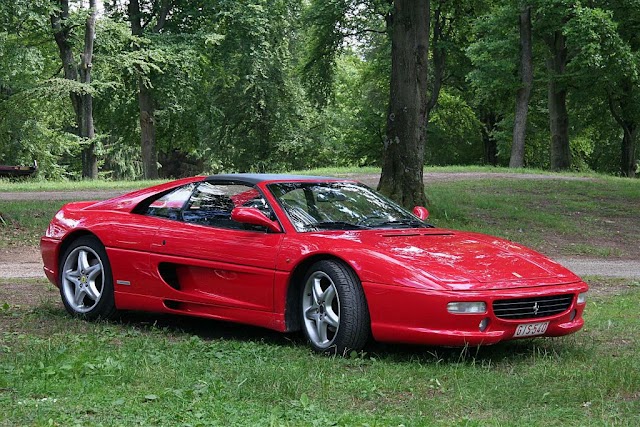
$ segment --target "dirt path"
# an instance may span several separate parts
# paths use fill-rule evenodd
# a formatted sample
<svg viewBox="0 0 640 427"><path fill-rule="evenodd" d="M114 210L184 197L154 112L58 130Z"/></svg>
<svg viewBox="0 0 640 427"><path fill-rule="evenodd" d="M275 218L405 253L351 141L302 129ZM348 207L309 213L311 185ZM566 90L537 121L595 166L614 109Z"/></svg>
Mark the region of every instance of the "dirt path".
<svg viewBox="0 0 640 427"><path fill-rule="evenodd" d="M42 200L59 200L63 201L82 200L102 200L119 196L130 191L130 190L83 190L79 191L46 191L24 192L0 192L0 200L13 201Z"/></svg>
<svg viewBox="0 0 640 427"><path fill-rule="evenodd" d="M40 254L37 248L21 247L14 247L0 250L0 279L5 278L44 278L43 266Z"/></svg>

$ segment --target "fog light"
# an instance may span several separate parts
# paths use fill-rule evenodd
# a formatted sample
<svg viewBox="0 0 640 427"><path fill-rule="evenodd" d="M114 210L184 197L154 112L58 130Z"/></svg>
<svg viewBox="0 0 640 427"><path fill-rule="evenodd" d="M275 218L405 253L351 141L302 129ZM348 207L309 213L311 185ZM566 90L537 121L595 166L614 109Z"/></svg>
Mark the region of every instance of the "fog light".
<svg viewBox="0 0 640 427"><path fill-rule="evenodd" d="M586 292L582 292L584 293L580 293L577 298L577 304L582 304L586 303Z"/></svg>
<svg viewBox="0 0 640 427"><path fill-rule="evenodd" d="M573 321L575 318L577 314L577 309L576 311L575 309L570 312L570 321Z"/></svg>
<svg viewBox="0 0 640 427"><path fill-rule="evenodd" d="M486 318L482 320L479 325L479 330L482 332L484 332L487 328L489 324L489 318Z"/></svg>
<svg viewBox="0 0 640 427"><path fill-rule="evenodd" d="M448 312L454 314L469 314L486 313L486 304L483 302L452 302L447 304L447 308Z"/></svg>

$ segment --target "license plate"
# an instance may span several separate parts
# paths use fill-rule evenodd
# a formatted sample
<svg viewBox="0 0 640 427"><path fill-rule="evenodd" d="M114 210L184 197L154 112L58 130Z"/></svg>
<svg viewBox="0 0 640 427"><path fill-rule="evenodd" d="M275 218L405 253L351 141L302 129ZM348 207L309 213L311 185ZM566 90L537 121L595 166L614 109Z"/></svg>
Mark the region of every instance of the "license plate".
<svg viewBox="0 0 640 427"><path fill-rule="evenodd" d="M514 337L523 337L536 336L541 335L545 333L550 322L539 322L541 323L536 323L522 324L518 325L515 332Z"/></svg>

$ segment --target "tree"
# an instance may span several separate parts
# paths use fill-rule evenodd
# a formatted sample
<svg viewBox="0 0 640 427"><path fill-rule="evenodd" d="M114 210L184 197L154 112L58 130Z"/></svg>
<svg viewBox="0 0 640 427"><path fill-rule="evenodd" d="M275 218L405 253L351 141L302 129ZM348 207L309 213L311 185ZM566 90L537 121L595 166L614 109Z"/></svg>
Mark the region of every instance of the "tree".
<svg viewBox="0 0 640 427"><path fill-rule="evenodd" d="M570 65L573 84L576 88L576 100L598 106L590 118L591 123L603 121L602 111L608 109L614 122L619 126L620 134L613 137L620 138L618 168L618 172L625 176L634 177L637 159L636 149L640 122L640 102L637 97L640 87L640 38L637 29L640 24L640 13L634 0L619 0L615 1L598 2L590 6L576 6L573 10L572 17L564 27L573 57ZM601 129L607 125L600 124Z"/></svg>
<svg viewBox="0 0 640 427"><path fill-rule="evenodd" d="M613 17L618 23L617 28L620 39L624 57L628 59L623 70L619 70L612 86L608 92L608 102L611 113L615 120L622 129L620 164L620 172L626 177L635 177L637 165L637 155L638 135L640 131L640 104L639 100L640 88L640 35L638 31L640 24L640 12L637 1L627 0L619 0L605 3L613 11Z"/></svg>
<svg viewBox="0 0 640 427"><path fill-rule="evenodd" d="M79 63L74 57L72 42L73 34L73 28L69 13L69 0L58 0L59 8L53 11L50 18L56 44L57 44L65 78L74 82L79 82L82 86L75 90L69 91L76 119L76 129L77 135L85 140L86 145L82 152L82 177L94 179L98 176L97 157L95 153L95 132L93 114L93 97L91 91L91 72L95 35L96 13L96 5L95 0L89 0L89 8L84 27L84 44Z"/></svg>
<svg viewBox="0 0 640 427"><path fill-rule="evenodd" d="M522 78L518 79L519 72L516 64L522 64L522 52L518 36L519 11L513 2L497 2L484 14L477 16L470 31L473 35L473 39L466 49L466 53L472 64L467 76L470 85L471 98L483 127L484 162L490 164L509 164L510 158L506 155L512 151L513 137L516 131L515 120L511 121L514 113L513 95L523 88ZM528 126L522 126L517 129L526 132ZM526 155L523 155L523 164L525 164Z"/></svg>
<svg viewBox="0 0 640 427"><path fill-rule="evenodd" d="M638 94L638 86L629 77L618 82L618 87L619 91L609 93L609 106L611 113L615 120L622 129L622 138L621 142L620 171L623 176L631 177L635 177L637 164L636 153L637 138L640 130L640 121L638 117L640 110L637 100Z"/></svg>
<svg viewBox="0 0 640 427"><path fill-rule="evenodd" d="M401 204L409 207L426 204L426 197L424 193L423 170L425 147L425 133L428 116L428 108L435 105L439 91L440 76L435 78L430 105L428 95L428 62L431 15L430 1L397 0L390 2L372 0L365 2L342 0L322 1L316 0L310 8L313 19L312 31L314 35L305 71L312 84L312 94L316 95L317 105L323 105L323 100L330 96L335 58L344 46L344 40L355 37L366 40L366 35L386 32L391 38L391 68L389 102L383 152L382 173L378 189ZM438 51L438 58L444 60L442 51ZM385 30L381 29L381 25L385 25Z"/></svg>
<svg viewBox="0 0 640 427"><path fill-rule="evenodd" d="M519 20L520 36L520 62L519 74L521 82L521 87L517 89L516 96L516 100L515 117L513 131L513 137L509 167L514 168L522 168L524 165L525 143L526 138L527 118L533 80L532 28L531 17L531 6L523 2L520 6Z"/></svg>
<svg viewBox="0 0 640 427"><path fill-rule="evenodd" d="M575 15L575 3L571 0L538 0L536 11L537 28L548 49L546 64L548 79L548 100L550 139L550 166L552 170L567 170L571 165L571 155L569 135L569 115L567 107L567 101L569 82L569 78L566 74L566 69L571 60L572 56L567 47L567 38L565 32L565 28L569 22Z"/></svg>
<svg viewBox="0 0 640 427"><path fill-rule="evenodd" d="M141 133L141 147L143 170L144 179L158 179L158 157L156 145L156 137L155 108L153 90L150 77L140 75L138 79L138 101L140 114L139 118ZM150 12L143 14L139 0L129 0L128 7L128 18L131 24L131 31L133 36L142 37L145 29L153 22L151 32L157 34L163 29L173 6L172 0L152 0L149 6Z"/></svg>
<svg viewBox="0 0 640 427"><path fill-rule="evenodd" d="M549 119L551 136L550 147L550 155L551 169L555 171L568 169L571 164L571 154L569 142L569 117L567 107L567 89L566 84L562 80L568 62L566 42L566 39L560 28L549 34L546 39L550 50L550 55L547 60L547 67L549 75L548 92L548 97Z"/></svg>
<svg viewBox="0 0 640 427"><path fill-rule="evenodd" d="M378 186L379 190L404 206L409 207L426 204L423 179L423 171L426 123L427 119L427 75L430 26L430 1L395 0L393 11L387 19L391 28L392 52L392 64L389 109L384 147L382 174Z"/></svg>

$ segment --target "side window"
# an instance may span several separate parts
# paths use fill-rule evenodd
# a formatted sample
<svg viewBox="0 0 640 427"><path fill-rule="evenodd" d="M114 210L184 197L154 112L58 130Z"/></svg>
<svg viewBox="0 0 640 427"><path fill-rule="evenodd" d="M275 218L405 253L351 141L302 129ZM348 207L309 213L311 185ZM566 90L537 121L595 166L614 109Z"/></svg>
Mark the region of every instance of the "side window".
<svg viewBox="0 0 640 427"><path fill-rule="evenodd" d="M269 218L272 214L271 209L259 191L252 187L234 184L219 184L202 182L196 189L185 207L182 215L185 222L194 223L216 227L234 229L246 229L258 231L266 231L265 227L258 227L245 224L241 224L231 220L231 213L234 208L241 206L258 208Z"/></svg>
<svg viewBox="0 0 640 427"><path fill-rule="evenodd" d="M177 220L181 220L181 213L182 209L192 193L195 187L194 183L178 188L153 201L146 210L144 214L148 215Z"/></svg>

